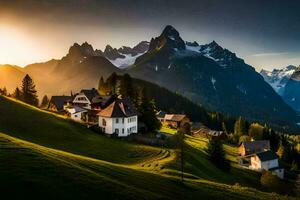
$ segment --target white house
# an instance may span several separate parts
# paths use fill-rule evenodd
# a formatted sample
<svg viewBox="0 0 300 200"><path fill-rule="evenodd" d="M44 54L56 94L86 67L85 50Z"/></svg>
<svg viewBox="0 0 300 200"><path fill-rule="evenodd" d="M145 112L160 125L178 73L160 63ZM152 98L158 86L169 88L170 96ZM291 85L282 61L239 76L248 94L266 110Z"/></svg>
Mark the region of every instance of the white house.
<svg viewBox="0 0 300 200"><path fill-rule="evenodd" d="M137 112L135 108L130 102L129 100L123 99L117 99L106 108L102 110L98 113L99 119L99 126L103 132L107 134L111 134L115 133L120 137L128 136L129 135L133 133L137 133L138 129L138 119Z"/></svg>
<svg viewBox="0 0 300 200"><path fill-rule="evenodd" d="M88 112L87 110L78 106L71 106L73 107L66 108L66 110L69 114L71 119L75 120L76 121L82 121L83 114Z"/></svg>
<svg viewBox="0 0 300 200"><path fill-rule="evenodd" d="M250 169L260 171L264 170L269 171L276 175L280 178L283 179L284 177L284 170L279 164L277 155L272 151L266 151L258 153L252 155L250 159L251 163L249 167Z"/></svg>

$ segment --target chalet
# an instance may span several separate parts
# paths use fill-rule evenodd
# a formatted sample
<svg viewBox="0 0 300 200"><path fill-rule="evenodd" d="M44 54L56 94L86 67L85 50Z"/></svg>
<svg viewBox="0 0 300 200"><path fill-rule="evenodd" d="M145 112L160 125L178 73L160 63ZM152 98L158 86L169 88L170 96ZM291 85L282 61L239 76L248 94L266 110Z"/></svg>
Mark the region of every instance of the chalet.
<svg viewBox="0 0 300 200"><path fill-rule="evenodd" d="M270 142L267 140L259 140L261 141L257 141L243 142L239 147L239 154L242 156L246 156L252 154L266 151L270 150Z"/></svg>
<svg viewBox="0 0 300 200"><path fill-rule="evenodd" d="M185 115L181 114L166 114L163 121L163 124L170 126L174 128L178 128L180 125L181 124L186 123L190 123L190 122L189 118Z"/></svg>
<svg viewBox="0 0 300 200"><path fill-rule="evenodd" d="M108 134L112 134L114 133L121 137L127 136L133 133L137 133L138 129L138 118L136 109L130 101L126 99L117 99L106 108L102 110L98 113L99 119L99 126L104 133Z"/></svg>
<svg viewBox="0 0 300 200"><path fill-rule="evenodd" d="M71 119L75 120L76 121L84 121L83 117L85 116L84 114L88 112L87 110L78 106L70 106L72 107L67 107L66 110L68 113Z"/></svg>
<svg viewBox="0 0 300 200"><path fill-rule="evenodd" d="M279 163L277 155L272 151L268 150L270 151L266 151L258 153L252 155L250 159L251 163L249 167L250 169L258 171L264 171L262 170L270 171L277 176L282 179L284 178L284 171L283 167L280 166Z"/></svg>
<svg viewBox="0 0 300 200"><path fill-rule="evenodd" d="M52 96L49 102L47 109L51 111L58 112L63 112L64 110L64 106L67 102L71 100L73 98L70 96Z"/></svg>
<svg viewBox="0 0 300 200"><path fill-rule="evenodd" d="M77 106L91 110L100 110L106 107L111 103L113 102L114 98L113 96L101 96L95 88L91 88L93 89L84 89L79 92L81 93L76 94L72 102L74 106Z"/></svg>

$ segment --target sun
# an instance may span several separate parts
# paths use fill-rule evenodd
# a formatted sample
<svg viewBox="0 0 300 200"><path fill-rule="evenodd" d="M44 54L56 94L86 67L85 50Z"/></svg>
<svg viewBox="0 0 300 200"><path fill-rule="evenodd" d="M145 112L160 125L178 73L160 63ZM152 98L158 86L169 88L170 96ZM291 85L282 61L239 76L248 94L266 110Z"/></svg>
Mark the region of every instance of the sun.
<svg viewBox="0 0 300 200"><path fill-rule="evenodd" d="M24 33L16 28L11 26L0 24L0 64L23 64L27 60L30 53L30 45Z"/></svg>

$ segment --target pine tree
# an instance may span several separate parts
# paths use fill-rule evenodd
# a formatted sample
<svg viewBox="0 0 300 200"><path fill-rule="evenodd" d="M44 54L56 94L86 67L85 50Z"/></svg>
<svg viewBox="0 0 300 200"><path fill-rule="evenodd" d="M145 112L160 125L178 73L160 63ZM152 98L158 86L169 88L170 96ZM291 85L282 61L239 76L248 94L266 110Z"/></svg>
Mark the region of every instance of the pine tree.
<svg viewBox="0 0 300 200"><path fill-rule="evenodd" d="M247 125L245 120L241 117L239 117L235 123L234 128L234 134L237 135L242 135L247 134L248 130L247 129Z"/></svg>
<svg viewBox="0 0 300 200"><path fill-rule="evenodd" d="M100 80L99 78L98 89L100 91L102 91L103 88L105 83L104 80L103 76L101 76Z"/></svg>
<svg viewBox="0 0 300 200"><path fill-rule="evenodd" d="M264 131L264 127L257 123L252 123L250 126L248 131L248 135L254 139L255 140L261 140L263 137Z"/></svg>
<svg viewBox="0 0 300 200"><path fill-rule="evenodd" d="M161 126L161 124L159 120L157 119L156 114L155 108L155 104L154 100L149 101L146 95L146 93L145 89L143 89L140 91L139 100L139 107L138 105L139 119L143 122L144 122L147 127L148 130L150 131L154 131L158 130Z"/></svg>
<svg viewBox="0 0 300 200"><path fill-rule="evenodd" d="M184 155L184 148L185 144L184 139L185 139L185 135L190 135L191 129L190 124L188 123L183 123L185 124L180 124L180 127L175 136L176 142L176 148L177 146L180 161L181 175L181 180L183 183L184 179L184 162L185 164Z"/></svg>
<svg viewBox="0 0 300 200"><path fill-rule="evenodd" d="M6 87L3 87L3 89L0 88L0 94L6 96L7 96L7 91Z"/></svg>
<svg viewBox="0 0 300 200"><path fill-rule="evenodd" d="M225 171L229 171L230 169L230 163L226 160L225 156L225 152L223 148L223 145L220 139L209 138L208 146L206 152L208 153L210 161L216 166L221 169Z"/></svg>
<svg viewBox="0 0 300 200"><path fill-rule="evenodd" d="M49 99L47 95L44 95L44 96L41 103L40 107L43 108L47 107L48 103L49 103Z"/></svg>
<svg viewBox="0 0 300 200"><path fill-rule="evenodd" d="M21 100L22 94L19 88L17 87L12 95L12 97L18 100Z"/></svg>
<svg viewBox="0 0 300 200"><path fill-rule="evenodd" d="M36 106L38 106L38 103L37 92L35 88L35 85L33 81L29 75L27 74L24 78L22 82L22 101L24 101L26 103Z"/></svg>
<svg viewBox="0 0 300 200"><path fill-rule="evenodd" d="M113 73L108 77L106 82L108 87L110 88L112 94L116 94L117 92L117 87L118 77L116 73L115 72Z"/></svg>
<svg viewBox="0 0 300 200"><path fill-rule="evenodd" d="M132 79L129 74L124 74L121 79L120 84L120 93L123 97L127 97L133 100L134 98L134 90L133 86Z"/></svg>

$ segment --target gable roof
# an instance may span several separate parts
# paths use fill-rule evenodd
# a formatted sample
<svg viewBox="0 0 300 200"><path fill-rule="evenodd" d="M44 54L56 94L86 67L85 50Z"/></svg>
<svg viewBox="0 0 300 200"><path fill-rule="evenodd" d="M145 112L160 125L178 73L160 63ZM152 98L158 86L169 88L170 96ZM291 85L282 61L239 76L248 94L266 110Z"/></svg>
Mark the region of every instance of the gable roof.
<svg viewBox="0 0 300 200"><path fill-rule="evenodd" d="M52 103L54 104L57 110L58 111L62 111L63 109L64 104L69 101L72 97L70 96L52 96L49 102L49 104ZM49 109L49 106L48 107Z"/></svg>
<svg viewBox="0 0 300 200"><path fill-rule="evenodd" d="M269 150L270 148L270 144L269 140L260 140L258 141L252 141L248 142L244 142L240 145L244 145L244 146L247 151L254 151L260 149L264 149Z"/></svg>
<svg viewBox="0 0 300 200"><path fill-rule="evenodd" d="M104 117L108 117L113 118L118 117L122 118L123 117L129 117L137 115L137 113L136 109L132 103L129 100L125 99L117 99L106 108L99 112L98 115Z"/></svg>
<svg viewBox="0 0 300 200"><path fill-rule="evenodd" d="M263 151L265 152L261 152L256 154L258 157L262 162L271 160L278 159L277 155L272 151Z"/></svg>
<svg viewBox="0 0 300 200"><path fill-rule="evenodd" d="M102 109L107 107L109 105L114 101L116 97L113 95L109 96L98 96L93 98L91 102L92 102L93 105L99 105Z"/></svg>
<svg viewBox="0 0 300 200"><path fill-rule="evenodd" d="M87 112L87 110L81 107L77 106L72 106L74 107L70 108L70 110L73 109L73 110L74 111L69 113L74 114L82 112Z"/></svg>
<svg viewBox="0 0 300 200"><path fill-rule="evenodd" d="M82 93L88 98L91 103L93 99L93 98L97 97L101 96L100 95L96 89L94 88L90 89L83 89L79 92Z"/></svg>
<svg viewBox="0 0 300 200"><path fill-rule="evenodd" d="M187 115L179 114L166 114L165 116L165 120L173 121L178 122L182 121L186 116Z"/></svg>

